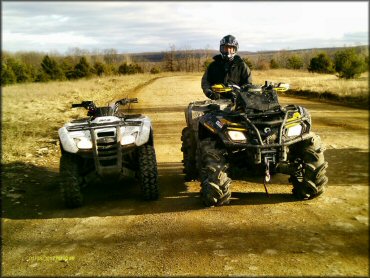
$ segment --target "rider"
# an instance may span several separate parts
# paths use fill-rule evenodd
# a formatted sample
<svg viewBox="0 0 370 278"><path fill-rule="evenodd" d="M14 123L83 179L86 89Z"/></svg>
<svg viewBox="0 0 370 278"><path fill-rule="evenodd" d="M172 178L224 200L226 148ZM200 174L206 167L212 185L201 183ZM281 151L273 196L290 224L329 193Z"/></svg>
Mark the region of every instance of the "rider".
<svg viewBox="0 0 370 278"><path fill-rule="evenodd" d="M221 39L220 44L220 50L221 54L219 54L213 57L214 61L209 65L202 78L201 85L204 93L208 98L213 99L219 99L220 95L212 91L211 88L213 84L236 85L241 86L252 83L252 78L250 69L240 56L236 54L239 45L235 37L231 35L227 35Z"/></svg>

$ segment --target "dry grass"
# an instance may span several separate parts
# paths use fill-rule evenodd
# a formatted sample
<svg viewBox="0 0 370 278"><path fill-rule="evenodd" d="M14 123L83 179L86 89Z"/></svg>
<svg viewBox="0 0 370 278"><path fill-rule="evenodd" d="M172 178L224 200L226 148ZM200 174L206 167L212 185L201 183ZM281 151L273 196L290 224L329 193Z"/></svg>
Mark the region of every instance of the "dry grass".
<svg viewBox="0 0 370 278"><path fill-rule="evenodd" d="M330 74L324 74L310 73L306 71L283 70L277 69L279 70L253 71L253 83L263 84L265 80L280 82L285 82L291 84L291 93L302 92L302 95L313 95L320 97L330 98L330 96L335 99L341 99L360 102L368 102L369 89L368 78L368 72L364 73L359 78L350 80L339 79L337 76Z"/></svg>

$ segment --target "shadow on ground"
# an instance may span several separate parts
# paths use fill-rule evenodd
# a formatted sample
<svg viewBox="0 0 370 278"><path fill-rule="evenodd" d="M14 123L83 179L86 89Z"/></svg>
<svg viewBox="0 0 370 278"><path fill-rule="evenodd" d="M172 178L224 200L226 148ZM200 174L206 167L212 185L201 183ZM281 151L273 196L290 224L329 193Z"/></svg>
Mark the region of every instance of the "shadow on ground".
<svg viewBox="0 0 370 278"><path fill-rule="evenodd" d="M135 179L123 179L118 182L99 182L92 184L83 190L85 201L84 207L71 210L65 209L62 202L59 185L60 179L57 171L29 164L16 163L2 165L2 217L16 219L26 219L72 217L134 215L199 210L204 209L199 197L199 192L189 191L188 184L184 182L184 177L182 173L182 163L162 163L158 164L160 195L159 200L148 202L141 199L139 185ZM368 185L368 152L364 152L358 149L328 149L325 154L329 165L328 172L329 186ZM270 204L296 201L291 194L274 192L268 198L264 192L248 192L248 182L258 182L259 178L252 177L246 180L246 192L232 192L232 205L251 205Z"/></svg>

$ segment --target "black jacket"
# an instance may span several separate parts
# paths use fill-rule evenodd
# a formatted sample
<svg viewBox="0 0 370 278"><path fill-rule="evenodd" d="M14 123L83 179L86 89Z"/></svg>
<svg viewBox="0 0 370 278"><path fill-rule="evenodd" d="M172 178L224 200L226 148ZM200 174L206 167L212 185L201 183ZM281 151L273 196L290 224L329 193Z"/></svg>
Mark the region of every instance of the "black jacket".
<svg viewBox="0 0 370 278"><path fill-rule="evenodd" d="M217 84L231 85L234 84L240 86L247 84L251 84L252 80L251 71L247 65L239 55L235 55L233 60L229 62L224 60L220 54L213 57L214 60L208 67L202 78L201 86L204 92L210 89L212 85Z"/></svg>

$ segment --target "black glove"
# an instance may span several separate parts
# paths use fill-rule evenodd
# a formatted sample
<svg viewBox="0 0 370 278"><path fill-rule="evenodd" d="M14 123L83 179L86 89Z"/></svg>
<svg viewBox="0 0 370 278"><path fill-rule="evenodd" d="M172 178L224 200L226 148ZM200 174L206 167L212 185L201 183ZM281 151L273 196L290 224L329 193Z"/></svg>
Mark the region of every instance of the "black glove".
<svg viewBox="0 0 370 278"><path fill-rule="evenodd" d="M206 89L208 90L205 90L205 95L209 98L213 100L217 100L220 99L220 95L219 94L214 92L210 89Z"/></svg>
<svg viewBox="0 0 370 278"><path fill-rule="evenodd" d="M253 87L253 86L254 85L247 83L249 84L242 85L241 87L241 91L249 91L247 90Z"/></svg>

